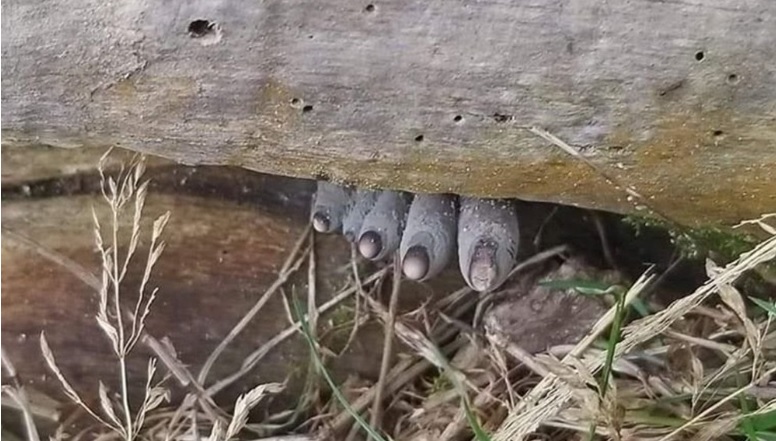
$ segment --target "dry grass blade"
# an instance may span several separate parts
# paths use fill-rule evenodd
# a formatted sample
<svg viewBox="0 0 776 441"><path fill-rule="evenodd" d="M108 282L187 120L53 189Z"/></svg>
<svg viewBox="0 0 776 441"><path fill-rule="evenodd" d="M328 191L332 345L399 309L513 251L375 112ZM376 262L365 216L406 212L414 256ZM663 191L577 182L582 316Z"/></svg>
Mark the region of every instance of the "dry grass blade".
<svg viewBox="0 0 776 441"><path fill-rule="evenodd" d="M377 429L368 424L350 405L346 398L339 389L337 384L331 377L317 351L317 343L312 337L310 332L306 314L302 313L301 308L296 298L292 298L295 315L300 318L300 331L307 342L315 364L320 373L329 385L334 396L342 407L354 418L369 436L372 439L376 441L385 441L385 438L379 433Z"/></svg>
<svg viewBox="0 0 776 441"><path fill-rule="evenodd" d="M721 434L727 433L736 427L737 423L736 418L729 418L719 419L720 418L706 422L690 439L690 441L707 441L718 440Z"/></svg>
<svg viewBox="0 0 776 441"><path fill-rule="evenodd" d="M772 235L776 235L776 227L773 226L765 222L767 219L776 218L776 213L769 213L763 215L757 219L744 221L733 227L735 228L739 228L745 225L753 224L759 226L763 230L768 233Z"/></svg>
<svg viewBox="0 0 776 441"><path fill-rule="evenodd" d="M297 321L291 326L282 331L246 357L241 366L237 371L217 381L206 389L207 395L212 396L232 384L253 369L264 356L281 343L295 334L301 329L301 322ZM347 298L357 292L357 288L352 286L334 295L330 300L323 304L318 309L319 313L323 313L331 309ZM369 284L383 277L389 269L384 268L374 273L364 280L364 284Z"/></svg>
<svg viewBox="0 0 776 441"><path fill-rule="evenodd" d="M530 392L510 413L495 436L493 440L510 440L519 439L533 431L543 422L550 418L555 416L564 404L574 397L574 393L564 382L554 375L549 375L544 378ZM612 307L594 326L592 330L574 348L562 361L566 363L573 358L579 358L584 352L604 331L614 320L616 313L616 307ZM626 306L644 290L653 281L653 276L645 274L633 285L625 295L624 303ZM597 357L587 364L587 371L594 373L605 364L606 353ZM618 347L618 352L624 351L622 342Z"/></svg>
<svg viewBox="0 0 776 441"><path fill-rule="evenodd" d="M495 334L489 334L488 339L493 346L493 349L496 353L498 349L502 349L525 366L536 374L542 377L547 377L552 373L548 368L548 367L541 363L532 355L523 349L513 343L506 341L502 336Z"/></svg>
<svg viewBox="0 0 776 441"><path fill-rule="evenodd" d="M717 290L719 285L732 284L745 272L776 257L776 237L767 240L725 267L716 277L708 281L692 294L675 302L659 313L639 320L626 327L623 331L623 341L618 345L616 357L632 350L638 345L666 331L670 325L693 309ZM531 392L528 397L511 412L495 436L495 440L512 440L521 439L545 421L555 416L561 407L572 398L571 392L560 382L552 378L545 378ZM626 303L631 294L646 287L643 276L626 295ZM590 339L586 337L572 354L577 357L590 343ZM602 365L603 359L599 355L587 365L594 371ZM601 320L594 329L600 330Z"/></svg>
<svg viewBox="0 0 776 441"><path fill-rule="evenodd" d="M363 291L363 285L359 273L357 262L358 257L358 252L355 244L351 244L350 249L351 254L350 265L358 293L354 298L354 318L353 325L346 341L338 355L340 356L346 352L350 347L356 336L361 324L362 320L358 319L361 315L361 299L364 294Z"/></svg>
<svg viewBox="0 0 776 441"><path fill-rule="evenodd" d="M642 342L662 333L675 321L694 308L716 291L720 285L731 285L747 271L776 257L776 236L762 243L750 252L744 254L736 260L727 265L717 276L709 280L692 294L675 302L663 311L652 316L637 321L628 326L624 331L625 341L634 341Z"/></svg>
<svg viewBox="0 0 776 441"><path fill-rule="evenodd" d="M224 440L228 440L234 437L244 428L247 421L250 410L257 405L262 398L268 394L277 394L283 390L283 385L278 383L270 383L260 385L254 388L247 393L240 396L237 400L235 406L234 414L230 423L225 433Z"/></svg>
<svg viewBox="0 0 776 441"><path fill-rule="evenodd" d="M16 370L10 359L7 355L4 348L0 348L1 358L3 367L14 386L3 386L2 391L14 400L21 410L23 416L27 437L27 441L40 441L40 437L31 412L29 400L24 387L18 379Z"/></svg>
<svg viewBox="0 0 776 441"><path fill-rule="evenodd" d="M123 436L124 432L121 426L112 424L101 417L89 407L70 384L64 376L56 363L53 353L50 348L43 332L40 333L40 345L43 356L50 370L56 377L60 383L66 396L72 401L77 404L96 420L105 426L115 431Z"/></svg>
<svg viewBox="0 0 776 441"><path fill-rule="evenodd" d="M451 382L461 400L463 408L463 415L468 423L475 437L479 441L489 441L490 437L484 432L473 412L467 392L467 385L472 386L467 381L465 374L453 366L448 360L440 348L427 338L420 332L400 322L396 324L396 333L403 342L414 350L422 357L441 370ZM385 316L384 311L381 315Z"/></svg>
<svg viewBox="0 0 776 441"><path fill-rule="evenodd" d="M187 386L191 388L195 397L199 399L204 408L212 417L216 417L217 407L193 376L171 351L145 330L140 330L140 340L165 366L176 378L182 386ZM95 276L78 263L61 254L47 248L27 237L6 228L2 227L3 236L32 250L40 256L65 269L88 286L92 288L99 298L101 298L103 286L107 286L107 276L103 275L103 283ZM127 309L123 309L124 316L132 321L132 312Z"/></svg>
<svg viewBox="0 0 776 441"><path fill-rule="evenodd" d="M155 220L153 227L151 241L148 254L147 261L139 290L139 293L134 310L130 337L126 345L125 351L127 352L131 350L140 338L145 328L145 321L158 292L156 287L147 297L145 294L147 285L150 279L151 272L161 255L166 245L164 241L158 241L170 218L170 212L166 212Z"/></svg>
<svg viewBox="0 0 776 441"><path fill-rule="evenodd" d="M318 331L319 313L317 298L317 268L316 241L317 233L313 230L309 236L309 251L307 254L308 261L307 282L307 306L308 324L313 339L319 341ZM296 407L298 413L289 419L295 420L304 410L309 408L315 403L319 401L321 389L319 379L315 374L316 370L314 361L312 359L307 365L306 370L304 386ZM292 314L288 307L285 293L283 293L282 298L288 314L290 323L294 322Z"/></svg>
<svg viewBox="0 0 776 441"><path fill-rule="evenodd" d="M3 226L1 227L3 236L9 238L13 241L25 246L47 260L65 269L88 286L92 288L99 294L102 286L100 279L83 267L83 266L61 254L51 250L41 245L35 241Z"/></svg>
<svg viewBox="0 0 776 441"><path fill-rule="evenodd" d="M308 254L308 285L307 308L309 320L308 320L313 337L317 340L317 336L318 318L319 314L317 304L317 283L316 264L315 241L316 234L312 233L310 236L310 242L309 246L310 250Z"/></svg>
<svg viewBox="0 0 776 441"><path fill-rule="evenodd" d="M746 307L742 296L736 288L728 284L720 284L718 292L721 299L734 313L744 328L744 335L749 346L753 351L759 346L758 341L758 337L759 333L756 327L752 321L746 314Z"/></svg>
<svg viewBox="0 0 776 441"><path fill-rule="evenodd" d="M424 360L418 361L407 358L401 361L389 372L384 391L390 394L394 393L428 369L432 365ZM360 414L374 401L374 397L376 393L376 387L371 387L358 397L351 405L353 412ZM336 417L330 423L332 433L340 433L353 418L351 413L343 411Z"/></svg>
<svg viewBox="0 0 776 441"><path fill-rule="evenodd" d="M48 250L33 241L11 233L12 237L31 247L42 256L66 268L95 290L99 299L96 320L99 327L107 337L119 362L120 408L124 414L119 416L104 384L99 382L98 395L104 419L88 406L66 379L57 365L44 334L40 336L41 350L48 366L58 379L66 395L100 423L128 441L135 439L140 433L146 413L158 406L167 394L163 388L151 386L156 363L149 363L149 375L144 403L134 416L129 403L129 385L127 357L141 337L145 340L144 325L157 291L145 292L153 268L164 248L164 242L159 240L169 218L169 212L154 222L152 237L136 304L133 310L126 309L121 302L122 283L139 242L140 224L148 186L139 182L145 169L143 156L136 155L128 169L122 167L117 179L110 177L106 179L103 169L107 156L102 157L98 170L101 177L101 191L110 211L109 235L111 239L109 247L105 244L103 229L96 211L92 209L95 241L102 263L101 280L96 280L94 276L72 261ZM121 256L119 237L120 224L119 219L124 206L134 200L135 211L132 221L132 232L125 253Z"/></svg>
<svg viewBox="0 0 776 441"><path fill-rule="evenodd" d="M390 362L392 358L394 333L394 326L396 318L401 281L401 266L399 254L394 254L393 273L393 282L389 304L388 314L384 323L384 335L383 350L379 375L375 396L370 417L370 425L374 427L380 427L382 420L382 408L383 394L386 380L390 366Z"/></svg>
<svg viewBox="0 0 776 441"><path fill-rule="evenodd" d="M388 395L395 394L433 366L431 362L423 358L417 357L404 357L391 369L387 376L384 393ZM376 385L362 393L351 405L353 410L360 414L372 403L377 389ZM352 419L352 415L343 411L330 422L331 432L340 433ZM453 326L444 326L433 329L434 338L444 341L451 337L456 331ZM455 339L441 349L441 354L451 355L461 348L466 341L462 339ZM453 312L451 316L458 317L470 310L475 299L471 299ZM378 316L382 317L381 312L385 312L384 308L374 300L363 295L368 303ZM462 290L458 290L449 296L457 297ZM448 304L451 308L455 302L451 300ZM469 292L468 287L462 289Z"/></svg>
<svg viewBox="0 0 776 441"><path fill-rule="evenodd" d="M113 405L108 395L107 390L103 382L99 381L98 393L101 407L104 414L116 425L114 426L120 427L121 423L114 410Z"/></svg>
<svg viewBox="0 0 776 441"><path fill-rule="evenodd" d="M257 439L253 441L321 441L324 439L322 438L311 435L283 435L281 436L275 436L264 438Z"/></svg>
<svg viewBox="0 0 776 441"><path fill-rule="evenodd" d="M304 260L304 256L297 258L298 255L311 231L311 227L309 225L297 241L283 266L280 271L276 280L259 299L256 303L240 320L230 331L227 335L218 345L209 356L203 365L197 378L197 382L204 385L210 371L218 358L232 341L237 337L269 300L298 268L299 268Z"/></svg>
<svg viewBox="0 0 776 441"><path fill-rule="evenodd" d="M686 423L676 429L672 432L659 439L658 441L668 441L674 439L674 437L683 431L703 420L719 408L736 398L750 389L754 384L750 384L739 389L728 395L713 405L709 407ZM764 406L759 410L762 412L767 412L776 408L772 405L770 406ZM774 368L764 374L763 377L768 376L776 371L776 368Z"/></svg>
<svg viewBox="0 0 776 441"><path fill-rule="evenodd" d="M569 247L566 245L559 245L540 252L532 256L514 267L510 272L508 278L512 278L517 274L533 266L546 261L554 257L559 256L569 251Z"/></svg>
<svg viewBox="0 0 776 441"><path fill-rule="evenodd" d="M136 424L138 432L143 428L147 415L158 407L164 402L170 400L170 391L158 385L154 386L153 383L156 373L156 359L149 359L147 369L147 378L145 388L145 396L142 404L137 413L136 420Z"/></svg>
<svg viewBox="0 0 776 441"><path fill-rule="evenodd" d="M224 430L223 426L220 421L216 421L213 426L210 434L206 441L222 441L224 438Z"/></svg>

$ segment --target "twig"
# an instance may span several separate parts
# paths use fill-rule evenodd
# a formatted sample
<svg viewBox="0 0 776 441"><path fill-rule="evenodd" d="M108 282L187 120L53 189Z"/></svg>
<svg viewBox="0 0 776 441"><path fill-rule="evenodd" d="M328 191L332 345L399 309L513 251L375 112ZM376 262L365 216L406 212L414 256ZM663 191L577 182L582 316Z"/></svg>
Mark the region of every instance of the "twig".
<svg viewBox="0 0 776 441"><path fill-rule="evenodd" d="M550 213L550 214L545 217L539 227L535 235L533 240L533 244L535 249L540 249L541 244L545 227L548 225L551 220L556 214L560 206L555 206Z"/></svg>
<svg viewBox="0 0 776 441"><path fill-rule="evenodd" d="M4 236L8 237L13 241L25 246L44 258L56 264L65 269L88 286L92 288L99 293L101 286L101 281L92 273L87 270L81 265L65 256L57 252L51 250L33 240L2 225L1 229Z"/></svg>
<svg viewBox="0 0 776 441"><path fill-rule="evenodd" d="M383 393L392 355L392 351L394 332L394 326L396 319L397 310L401 281L401 266L399 254L397 252L394 256L393 273L393 281L391 295L389 302L388 316L384 324L384 341L380 372L370 418L370 425L374 427L380 427L382 419L382 407Z"/></svg>
<svg viewBox="0 0 776 441"><path fill-rule="evenodd" d="M544 378L550 375L551 373L546 367L536 361L532 355L516 344L495 334L489 334L487 337L495 349L496 348L501 349L520 362L533 372Z"/></svg>
<svg viewBox="0 0 776 441"><path fill-rule="evenodd" d="M308 257L308 285L307 308L309 320L308 321L312 337L317 341L317 329L318 319L316 283L316 266L315 243L315 232L310 235L310 241Z"/></svg>
<svg viewBox="0 0 776 441"><path fill-rule="evenodd" d="M208 374L213 365L226 348L244 329L278 289L285 284L291 274L295 272L301 265L303 258L295 259L310 233L311 229L309 224L292 249L292 250L282 267L275 282L269 287L256 303L241 319L230 331L208 357L200 371L197 379L200 384L204 385Z"/></svg>
<svg viewBox="0 0 776 441"><path fill-rule="evenodd" d="M512 278L517 274L529 267L543 262L568 251L569 247L566 245L559 245L536 254L517 265L510 271L508 278Z"/></svg>
<svg viewBox="0 0 776 441"><path fill-rule="evenodd" d="M293 335L301 329L301 322L297 321L294 325L285 329L247 356L242 365L237 371L209 386L206 391L209 396L212 396L230 385L252 370L263 357L282 342ZM318 309L320 313L324 313L335 306L348 297L354 294L357 290L356 286L352 286L335 295L332 299L322 305ZM387 272L387 268L383 268L370 276L363 283L368 284L377 280Z"/></svg>
<svg viewBox="0 0 776 441"><path fill-rule="evenodd" d="M588 210L588 211L592 218L594 223L600 240L603 253L607 264L614 270L619 270L618 265L613 256L604 225L600 215L596 212L592 210Z"/></svg>
<svg viewBox="0 0 776 441"><path fill-rule="evenodd" d="M324 364L317 351L317 343L312 339L306 319L306 314L302 313L301 308L296 298L292 298L295 315L300 318L300 324L301 332L305 339L313 356L313 360L320 373L330 387L332 393L341 406L353 416L362 428L366 431L370 438L376 441L384 441L385 439L376 428L368 424L357 412L353 410L347 399L338 387L336 383L329 373Z"/></svg>
<svg viewBox="0 0 776 441"><path fill-rule="evenodd" d="M411 381L433 366L430 361L419 357L407 358L401 361L392 369L388 375L384 392L388 394L394 393L403 387ZM376 393L376 386L373 386L356 399L351 405L352 409L356 412L362 412L372 403ZM343 411L331 422L331 433L339 433L352 419L351 415ZM456 340L442 349L445 354L450 354L462 346L465 342L462 340Z"/></svg>
<svg viewBox="0 0 776 441"><path fill-rule="evenodd" d="M354 340L360 326L360 321L358 318L360 314L361 306L361 297L364 295L362 282L361 282L357 264L357 252L355 244L351 244L351 255L350 264L356 286L358 293L354 299L354 323L350 333L346 342L339 354L340 355L344 354L345 352L350 346Z"/></svg>

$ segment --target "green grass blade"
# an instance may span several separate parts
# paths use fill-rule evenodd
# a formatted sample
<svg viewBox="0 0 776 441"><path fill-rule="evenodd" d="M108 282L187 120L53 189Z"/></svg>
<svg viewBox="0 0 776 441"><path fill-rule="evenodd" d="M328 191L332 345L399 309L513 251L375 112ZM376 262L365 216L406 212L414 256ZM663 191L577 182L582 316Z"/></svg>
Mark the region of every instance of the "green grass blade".
<svg viewBox="0 0 776 441"><path fill-rule="evenodd" d="M753 422L747 415L750 411L749 404L744 394L740 394L738 398L741 410L745 415L741 419L739 423L739 428L745 433L748 440L751 441L757 441L758 439ZM738 387L742 387L742 382L741 375L737 373L735 376L737 385Z"/></svg>
<svg viewBox="0 0 776 441"><path fill-rule="evenodd" d="M539 286L544 286L549 288L562 290L573 289L581 294L591 296L609 294L615 287L610 284L595 280L581 279L560 279L558 280L544 280L539 282Z"/></svg>
<svg viewBox="0 0 776 441"><path fill-rule="evenodd" d="M625 316L625 296L622 290L618 289L615 294L617 300L614 319L612 324L609 338L607 344L607 349L606 358L599 384L600 394L600 400L604 399L608 390L609 380L612 370L616 348L621 336L621 331ZM588 440L594 440L596 433L596 423L594 420L591 424L588 436Z"/></svg>
<svg viewBox="0 0 776 441"><path fill-rule="evenodd" d="M424 346L433 353L432 359L428 358L449 380L460 397L463 403L464 412L470 427L477 441L491 441L490 437L482 428L476 416L472 412L465 386L458 376L454 366L453 368L440 348L430 340L424 338Z"/></svg>
<svg viewBox="0 0 776 441"><path fill-rule="evenodd" d="M610 336L607 345L607 353L600 384L601 390L601 398L604 398L608 389L608 385L612 370L616 348L619 341L625 314L625 295L620 291L617 295L617 301L614 320L611 326Z"/></svg>
<svg viewBox="0 0 776 441"><path fill-rule="evenodd" d="M776 430L776 410L765 412L747 417L754 427L755 430L759 432L772 431Z"/></svg>
<svg viewBox="0 0 776 441"><path fill-rule="evenodd" d="M295 313L300 323L302 332L307 342L316 365L321 374L331 389L336 399L343 407L367 433L372 440L379 441L387 441L384 437L355 411L339 389L336 383L331 377L317 351L315 342L312 336L307 319L301 308L297 298L292 295L292 301Z"/></svg>
<svg viewBox="0 0 776 441"><path fill-rule="evenodd" d="M632 308L639 314L642 318L651 315L650 309L646 302L642 299L638 298L634 298L631 303Z"/></svg>
<svg viewBox="0 0 776 441"><path fill-rule="evenodd" d="M491 441L491 439L487 433L483 430L474 414L471 410L465 391L459 391L459 394L461 394L465 414L468 422L474 434L477 441Z"/></svg>
<svg viewBox="0 0 776 441"><path fill-rule="evenodd" d="M756 437L755 439L759 441L776 441L776 432L764 431L760 432L756 432Z"/></svg>
<svg viewBox="0 0 776 441"><path fill-rule="evenodd" d="M763 300L755 297L749 296L749 299L762 309L772 316L776 317L776 304L769 302Z"/></svg>

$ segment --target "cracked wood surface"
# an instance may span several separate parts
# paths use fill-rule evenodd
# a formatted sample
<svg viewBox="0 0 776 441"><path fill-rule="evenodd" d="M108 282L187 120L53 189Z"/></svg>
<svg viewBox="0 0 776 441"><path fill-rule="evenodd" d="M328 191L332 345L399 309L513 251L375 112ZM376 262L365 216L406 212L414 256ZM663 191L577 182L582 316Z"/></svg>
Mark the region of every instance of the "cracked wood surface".
<svg viewBox="0 0 776 441"><path fill-rule="evenodd" d="M293 177L325 177L358 185L544 200L624 212L635 210L634 203L592 171L526 129L540 126L571 144L621 182L636 188L657 209L684 223L733 222L775 209L776 197L776 3L769 0L716 0L700 2L637 1L614 5L602 1L556 0L536 2L403 1L372 4L336 0L243 2L190 1L112 3L95 0L11 1L3 3L2 128L4 146L48 145L61 147L118 146L155 154L189 164L224 164Z"/></svg>

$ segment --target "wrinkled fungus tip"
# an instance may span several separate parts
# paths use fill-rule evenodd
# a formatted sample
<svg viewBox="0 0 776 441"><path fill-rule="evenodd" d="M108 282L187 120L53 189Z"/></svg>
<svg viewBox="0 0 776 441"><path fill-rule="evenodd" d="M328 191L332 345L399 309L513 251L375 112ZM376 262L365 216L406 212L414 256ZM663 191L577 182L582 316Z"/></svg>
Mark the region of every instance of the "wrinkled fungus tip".
<svg viewBox="0 0 776 441"><path fill-rule="evenodd" d="M497 269L495 259L497 245L493 244L478 244L475 249L471 259L469 275L469 279L471 283L472 288L480 292L484 292L491 288L497 277Z"/></svg>

